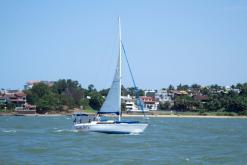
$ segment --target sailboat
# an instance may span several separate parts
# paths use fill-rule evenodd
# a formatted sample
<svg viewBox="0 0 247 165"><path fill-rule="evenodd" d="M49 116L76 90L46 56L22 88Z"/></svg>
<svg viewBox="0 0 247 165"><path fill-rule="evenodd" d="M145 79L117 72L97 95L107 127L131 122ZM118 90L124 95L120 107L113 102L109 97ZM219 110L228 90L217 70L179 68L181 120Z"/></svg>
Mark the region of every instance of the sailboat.
<svg viewBox="0 0 247 165"><path fill-rule="evenodd" d="M93 132L107 133L116 134L131 134L140 133L144 131L148 125L147 123L142 123L138 121L124 121L121 117L121 92L122 78L121 74L122 60L122 48L125 54L125 51L122 43L121 34L121 27L120 16L118 20L119 26L119 52L117 65L111 87L102 106L99 111L96 115L95 120L90 120L86 123L75 123L74 125L75 129L80 130L78 131ZM107 119L103 120L101 116L103 116L104 115L108 116L111 115L116 115L119 117L116 119ZM132 75L132 71L131 73L131 77Z"/></svg>

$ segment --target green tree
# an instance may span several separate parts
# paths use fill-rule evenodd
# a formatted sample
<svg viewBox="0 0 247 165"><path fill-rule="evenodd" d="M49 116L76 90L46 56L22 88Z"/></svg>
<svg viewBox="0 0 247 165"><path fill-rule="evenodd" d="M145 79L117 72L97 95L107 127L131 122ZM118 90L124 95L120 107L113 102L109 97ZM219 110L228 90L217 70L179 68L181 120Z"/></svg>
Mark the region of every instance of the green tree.
<svg viewBox="0 0 247 165"><path fill-rule="evenodd" d="M216 111L222 108L222 106L221 102L217 99L211 99L210 101L205 104L205 108L209 110L210 111Z"/></svg>
<svg viewBox="0 0 247 165"><path fill-rule="evenodd" d="M49 110L54 110L58 109L60 102L59 97L57 94L53 93L52 89L47 85L43 83L37 83L39 84L35 84L31 89L25 91L25 92L27 95L27 101L32 104L37 105L37 111L40 112L45 112Z"/></svg>
<svg viewBox="0 0 247 165"><path fill-rule="evenodd" d="M59 106L60 101L59 100L58 96L55 96L57 95L53 93L49 93L40 98L39 99L36 104L39 112L46 112L50 110L57 110Z"/></svg>
<svg viewBox="0 0 247 165"><path fill-rule="evenodd" d="M200 102L196 100L193 99L193 98L186 95L182 96L180 96L176 97L174 101L174 105L173 109L175 109L179 111L189 111L193 110L197 108L201 108L200 106Z"/></svg>
<svg viewBox="0 0 247 165"><path fill-rule="evenodd" d="M131 96L144 96L144 90L133 87L129 87L128 89L127 87L127 94L129 94Z"/></svg>
<svg viewBox="0 0 247 165"><path fill-rule="evenodd" d="M231 99L230 100L227 106L227 109L226 110L230 112L233 112L240 113L244 111L247 111L247 97L241 96L237 96L239 97L235 97Z"/></svg>
<svg viewBox="0 0 247 165"><path fill-rule="evenodd" d="M136 94L136 88L134 87L131 87L127 88L127 93L131 96L135 96Z"/></svg>
<svg viewBox="0 0 247 165"><path fill-rule="evenodd" d="M180 84L177 86L177 90L188 90L189 88L189 86L188 85L184 85Z"/></svg>
<svg viewBox="0 0 247 165"><path fill-rule="evenodd" d="M240 95L245 96L247 96L247 83L245 83L241 85L240 90Z"/></svg>
<svg viewBox="0 0 247 165"><path fill-rule="evenodd" d="M121 96L127 96L128 95L128 91L122 84L121 89Z"/></svg>
<svg viewBox="0 0 247 165"><path fill-rule="evenodd" d="M173 85L169 85L168 90L170 90L170 91L175 89Z"/></svg>
<svg viewBox="0 0 247 165"><path fill-rule="evenodd" d="M84 96L85 98L85 89L81 88L80 83L79 85L78 81L74 81L70 79L67 80L63 79L61 80L57 80L59 81L55 82L52 88L54 92L60 95L61 103L65 105L67 105L71 107L76 106L80 106L80 101Z"/></svg>
<svg viewBox="0 0 247 165"><path fill-rule="evenodd" d="M67 87L67 83L65 79L61 79L63 80L59 80L53 84L52 88L54 92L59 94L60 95L65 92Z"/></svg>
<svg viewBox="0 0 247 165"><path fill-rule="evenodd" d="M201 85L197 84L192 84L191 87L193 89L200 89L201 87Z"/></svg>
<svg viewBox="0 0 247 165"><path fill-rule="evenodd" d="M109 87L108 89L103 89L98 92L103 96L106 97L109 91Z"/></svg>
<svg viewBox="0 0 247 165"><path fill-rule="evenodd" d="M34 85L31 90L31 93L37 96L38 97L44 97L42 96L46 95L51 92L51 90L48 85L47 85L43 83L37 83L39 84L34 84Z"/></svg>
<svg viewBox="0 0 247 165"><path fill-rule="evenodd" d="M161 101L159 104L159 109L162 110L169 110L170 108L170 103L166 101L167 102L162 103Z"/></svg>
<svg viewBox="0 0 247 165"><path fill-rule="evenodd" d="M93 109L98 110L99 110L102 105L104 100L102 96L97 92L91 92L90 95L91 98L89 100L89 104Z"/></svg>
<svg viewBox="0 0 247 165"><path fill-rule="evenodd" d="M201 93L204 95L209 95L210 94L210 90L206 87L204 87L201 89Z"/></svg>
<svg viewBox="0 0 247 165"><path fill-rule="evenodd" d="M97 91L93 84L90 84L88 87L88 91L89 93L92 92L96 92Z"/></svg>
<svg viewBox="0 0 247 165"><path fill-rule="evenodd" d="M89 108L89 100L86 98L82 98L80 101L80 105L84 107L82 108L85 109Z"/></svg>

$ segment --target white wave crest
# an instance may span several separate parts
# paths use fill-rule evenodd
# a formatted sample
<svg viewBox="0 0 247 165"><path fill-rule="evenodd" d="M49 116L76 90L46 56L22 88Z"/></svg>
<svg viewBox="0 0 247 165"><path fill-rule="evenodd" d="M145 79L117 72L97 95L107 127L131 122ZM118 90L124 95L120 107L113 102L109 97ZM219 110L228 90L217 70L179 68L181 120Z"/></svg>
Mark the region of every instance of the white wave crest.
<svg viewBox="0 0 247 165"><path fill-rule="evenodd" d="M18 131L14 130L4 130L1 132L10 133L16 133Z"/></svg>

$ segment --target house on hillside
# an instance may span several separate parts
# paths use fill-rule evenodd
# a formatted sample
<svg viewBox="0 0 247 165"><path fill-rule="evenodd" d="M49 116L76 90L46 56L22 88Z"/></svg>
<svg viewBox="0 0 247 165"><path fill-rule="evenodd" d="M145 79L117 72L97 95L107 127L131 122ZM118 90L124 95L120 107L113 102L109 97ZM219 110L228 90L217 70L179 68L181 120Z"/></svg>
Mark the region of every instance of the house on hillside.
<svg viewBox="0 0 247 165"><path fill-rule="evenodd" d="M7 90L0 94L0 104L1 108L7 108L9 105L11 108L15 108L15 110L18 114L18 111L23 110L25 111L25 114L29 114L30 112L32 113L36 113L36 107L35 105L31 105L27 103L26 98L26 94L24 92L17 90Z"/></svg>
<svg viewBox="0 0 247 165"><path fill-rule="evenodd" d="M5 97L8 104L12 104L16 107L21 107L25 105L26 103L26 94L24 92L17 90L7 90L6 93L5 93L1 96Z"/></svg>
<svg viewBox="0 0 247 165"><path fill-rule="evenodd" d="M157 92L156 90L144 90L144 96L153 97L154 98Z"/></svg>
<svg viewBox="0 0 247 165"><path fill-rule="evenodd" d="M171 89L170 94L172 97L172 99L174 99L178 96L183 96L187 95L190 96L190 92L185 90L172 90Z"/></svg>
<svg viewBox="0 0 247 165"><path fill-rule="evenodd" d="M136 98L132 96L128 95L126 96L121 96L122 102L126 103L125 104L125 108L127 112L138 112L147 111L149 110L144 108L144 110L143 110L138 106L137 106L136 102Z"/></svg>
<svg viewBox="0 0 247 165"><path fill-rule="evenodd" d="M0 94L0 107L1 109L5 109L7 106L7 97L5 96Z"/></svg>
<svg viewBox="0 0 247 165"><path fill-rule="evenodd" d="M155 93L155 100L157 100L162 103L167 102L171 102L172 100L172 98L168 91L169 90L163 89L160 90Z"/></svg>
<svg viewBox="0 0 247 165"><path fill-rule="evenodd" d="M144 109L151 110L149 111L154 111L158 109L159 102L155 100L155 98L154 97L146 96L141 96L142 101L143 99L144 105Z"/></svg>
<svg viewBox="0 0 247 165"><path fill-rule="evenodd" d="M30 80L29 82L28 80L24 86L24 88L25 90L30 89L32 88L34 84L43 83L49 86L52 86L54 83L54 81L49 81L35 80Z"/></svg>
<svg viewBox="0 0 247 165"><path fill-rule="evenodd" d="M204 103L208 101L209 101L209 97L205 95L194 95L193 97L194 99L203 103Z"/></svg>

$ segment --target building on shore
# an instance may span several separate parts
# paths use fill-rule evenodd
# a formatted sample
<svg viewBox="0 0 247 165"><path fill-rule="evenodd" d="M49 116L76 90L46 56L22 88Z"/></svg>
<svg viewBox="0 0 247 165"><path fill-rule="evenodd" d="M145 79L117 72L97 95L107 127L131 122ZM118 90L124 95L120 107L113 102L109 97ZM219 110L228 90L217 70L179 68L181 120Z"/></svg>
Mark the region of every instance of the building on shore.
<svg viewBox="0 0 247 165"><path fill-rule="evenodd" d="M150 90L144 90L144 96L153 97L154 99L157 92L157 90L152 90L154 89Z"/></svg>
<svg viewBox="0 0 247 165"><path fill-rule="evenodd" d="M209 101L209 97L205 95L195 95L193 96L194 100L200 101L200 102L204 103Z"/></svg>
<svg viewBox="0 0 247 165"><path fill-rule="evenodd" d="M170 93L167 91L169 90L163 89L160 90L155 93L155 100L157 100L162 103L168 102L172 102L172 98Z"/></svg>
<svg viewBox="0 0 247 165"><path fill-rule="evenodd" d="M144 107L143 107L144 109L142 110L140 106L138 106L136 102L137 102L135 97L134 96L126 95L128 96L123 96L121 97L123 102L125 103L125 108L127 112L138 112L149 111L149 109L148 109Z"/></svg>
<svg viewBox="0 0 247 165"><path fill-rule="evenodd" d="M36 107L35 105L31 105L27 103L26 94L23 92L19 90L2 90L0 94L0 108L5 108L3 109L11 108L15 109L15 110L18 114L18 111L24 111L26 115L27 114L32 113L36 113Z"/></svg>
<svg viewBox="0 0 247 165"><path fill-rule="evenodd" d="M19 90L4 90L4 91L0 93L0 98L1 102L5 104L6 107L9 104L11 104L15 106L16 107L20 107L26 104L26 94L23 92Z"/></svg>
<svg viewBox="0 0 247 165"><path fill-rule="evenodd" d="M144 109L151 111L155 111L159 109L158 108L159 102L155 100L155 98L154 97L146 96L141 96L142 101L143 99L144 105Z"/></svg>
<svg viewBox="0 0 247 165"><path fill-rule="evenodd" d="M30 89L34 86L33 85L40 83L43 83L49 86L52 86L54 83L54 81L50 81L36 80L30 80L29 82L28 80L24 86L24 88L25 90Z"/></svg>
<svg viewBox="0 0 247 165"><path fill-rule="evenodd" d="M158 90L145 90L144 92L144 96L141 97L142 101L143 99L144 105L144 109L146 109L150 111L154 111L158 110L159 101L157 97L156 99L157 91Z"/></svg>
<svg viewBox="0 0 247 165"><path fill-rule="evenodd" d="M0 108L2 109L6 109L7 107L7 97L0 94Z"/></svg>
<svg viewBox="0 0 247 165"><path fill-rule="evenodd" d="M127 112L140 112L141 110L141 108L140 110L136 104L136 100L135 97L128 95L126 96L121 96L122 100L125 104L125 108Z"/></svg>

